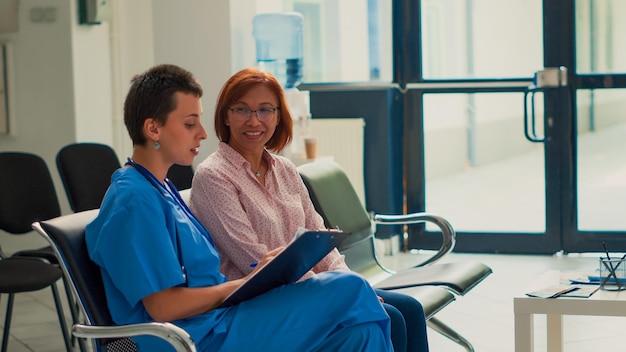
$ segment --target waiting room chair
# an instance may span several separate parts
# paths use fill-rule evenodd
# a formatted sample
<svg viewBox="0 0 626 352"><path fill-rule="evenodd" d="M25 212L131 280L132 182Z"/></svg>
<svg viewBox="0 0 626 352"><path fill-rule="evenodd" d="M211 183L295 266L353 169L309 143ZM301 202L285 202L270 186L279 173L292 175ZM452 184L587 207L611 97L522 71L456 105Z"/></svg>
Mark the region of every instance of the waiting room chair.
<svg viewBox="0 0 626 352"><path fill-rule="evenodd" d="M424 309L426 319L432 319L435 314L440 311L455 300L455 296L447 290L440 287L432 286L422 286L418 287L408 287L396 291L407 294L417 299L422 305ZM364 273L371 264L370 255L364 254L358 252L364 248L362 246L361 249L356 251L352 250L349 255L345 250L341 253L346 255L346 260L349 264L350 268L357 272ZM189 205L191 189L186 189L179 192L184 202ZM441 323L443 329L444 325Z"/></svg>
<svg viewBox="0 0 626 352"><path fill-rule="evenodd" d="M345 241L339 251L346 256L346 262L351 269L363 274L368 278L378 278L373 283L376 288L385 289L404 290L415 287L432 286L443 287L460 296L467 294L470 290L492 273L491 268L479 262L467 262L436 264L434 263L453 250L455 242L454 230L447 220L437 215L425 213L417 213L402 215L393 215L369 214L363 206L345 171L336 162L329 160L320 160L298 166L298 170L309 192L316 209L322 216L328 229L338 227L353 234L352 238ZM440 228L442 237L441 247L430 257L414 267L395 272L383 266L376 257L374 240L377 226L384 225L408 225L423 224L427 222L433 223ZM474 351L473 346L463 337L434 317L427 321L430 327L463 346L467 351Z"/></svg>
<svg viewBox="0 0 626 352"><path fill-rule="evenodd" d="M53 182L45 161L40 157L34 154L19 152L0 152L0 184L2 188L0 195L0 229L12 235L21 235L32 231L31 222L39 220L44 220L59 216L61 212ZM62 277L56 258L50 247L31 249L23 249L8 257L0 249L0 271L2 279L0 285L0 293L9 293L4 329L3 352L6 348L11 321L14 293L34 291L47 287L51 287L66 347L70 350L65 320L61 303L60 303L56 286L56 281ZM72 300L71 293L67 292L70 307ZM75 322L76 316L71 315Z"/></svg>
<svg viewBox="0 0 626 352"><path fill-rule="evenodd" d="M75 212L99 208L102 200L111 182L111 177L114 171L121 167L120 162L114 150L108 145L96 143L75 143L64 146L57 154L56 159L57 166L71 209Z"/></svg>
<svg viewBox="0 0 626 352"><path fill-rule="evenodd" d="M62 272L58 267L38 258L28 257L12 257L8 258L0 258L0 293L8 294L1 352L7 352L13 310L15 294L20 293L37 291L49 287L51 288L54 301L65 345L68 352L72 351L71 343L69 339L65 318L56 283L62 276Z"/></svg>
<svg viewBox="0 0 626 352"><path fill-rule="evenodd" d="M192 166L184 166L176 164L173 164L168 171L167 177L176 187L179 191L191 188L194 171Z"/></svg>
<svg viewBox="0 0 626 352"><path fill-rule="evenodd" d="M71 288L77 298L82 315L85 319L85 323L73 325L72 332L74 336L85 339L91 343L92 350L99 352L136 351L135 342L129 337L148 335L156 336L168 341L177 351L196 352L195 345L188 333L184 330L171 323L148 323L125 325L115 325L109 312L106 299L104 286L99 267L89 257L85 240L85 226L96 217L99 210L95 209L63 216L48 220L33 223L32 227L48 241L58 257L64 274L69 278Z"/></svg>

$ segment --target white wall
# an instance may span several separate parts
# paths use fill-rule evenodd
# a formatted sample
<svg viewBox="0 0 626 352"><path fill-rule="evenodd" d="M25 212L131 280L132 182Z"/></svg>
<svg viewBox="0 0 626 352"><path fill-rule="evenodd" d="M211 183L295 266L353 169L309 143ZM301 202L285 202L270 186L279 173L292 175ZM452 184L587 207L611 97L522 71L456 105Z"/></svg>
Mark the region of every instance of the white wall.
<svg viewBox="0 0 626 352"><path fill-rule="evenodd" d="M112 19L99 25L78 25L77 0L19 0L19 31L10 33L0 33L0 41L11 41L14 65L14 93L16 129L14 136L0 135L0 151L24 151L38 154L45 159L54 179L63 213L69 213L70 209L55 164L56 152L65 145L73 142L92 141L113 145L121 160L130 155L132 149L123 121L123 102L132 76L158 63L173 63L188 69L196 75L204 88L203 108L204 112L203 122L211 136L203 144L197 163L216 149L217 142L213 132L213 112L217 95L222 84L234 72L231 67L229 1L186 1L183 7L178 1L164 0L112 0ZM19 248L42 244L37 235L12 236L0 232L0 242L9 254ZM30 11L52 7L56 15L54 21L31 21Z"/></svg>
<svg viewBox="0 0 626 352"><path fill-rule="evenodd" d="M196 164L205 158L212 152L216 150L217 142L213 127L215 103L220 89L223 84L233 72L231 64L230 21L229 1L185 1L185 7L179 1L163 0L153 0L154 42L154 54L155 64L169 63L178 65L194 73L202 85L204 90L202 102L204 112L202 119L209 137L202 144L199 156L195 159Z"/></svg>
<svg viewBox="0 0 626 352"><path fill-rule="evenodd" d="M69 212L69 207L55 164L56 153L64 145L78 141L90 140L110 143L112 139L110 126L111 112L110 57L107 26L78 26L78 20L76 0L19 0L18 5L18 31L0 33L0 41L7 41L11 43L13 59L13 84L12 99L15 125L13 135L0 135L0 151L22 151L34 153L45 158L54 180L63 213ZM38 240L38 235L10 236L0 233L0 242L8 253L24 244L20 241ZM31 18L31 13L47 8L51 16L48 20Z"/></svg>
<svg viewBox="0 0 626 352"><path fill-rule="evenodd" d="M217 140L213 132L213 117L216 98L223 83L234 72L231 63L230 20L230 9L228 1L187 1L183 7L179 2L167 0L143 0L123 1L117 0L114 4L111 22L112 79L113 93L113 122L114 146L120 158L124 159L132 153L132 147L123 122L123 103L132 76L156 64L168 63L178 65L194 73L204 88L202 120L209 136L202 144L196 164L216 150Z"/></svg>
<svg viewBox="0 0 626 352"><path fill-rule="evenodd" d="M70 19L72 27L72 42L73 96L75 111L75 139L79 142L88 142L95 141L110 145L113 145L111 66L111 54L109 36L109 23L105 22L100 25L81 25ZM72 7L75 8L76 1L72 1ZM72 10L71 15L75 14L77 10Z"/></svg>
<svg viewBox="0 0 626 352"><path fill-rule="evenodd" d="M108 50L108 37L106 28L91 28L77 25L76 0L21 0L18 4L18 32L0 33L0 40L10 42L12 47L14 89L12 96L15 126L13 135L0 135L0 151L24 151L38 154L46 160L53 176L63 211L69 208L54 162L57 151L66 144L87 139L105 142L111 142L110 128L111 104L110 79L108 73L110 65L110 54ZM31 18L31 13L42 9L48 9L54 15L48 20Z"/></svg>
<svg viewBox="0 0 626 352"><path fill-rule="evenodd" d="M112 76L111 80L112 92L113 146L121 161L132 154L132 145L123 120L123 103L133 75L146 69L154 64L154 44L152 6L152 0L144 0L122 1L113 1L112 15L109 21L111 30L110 35L112 63Z"/></svg>

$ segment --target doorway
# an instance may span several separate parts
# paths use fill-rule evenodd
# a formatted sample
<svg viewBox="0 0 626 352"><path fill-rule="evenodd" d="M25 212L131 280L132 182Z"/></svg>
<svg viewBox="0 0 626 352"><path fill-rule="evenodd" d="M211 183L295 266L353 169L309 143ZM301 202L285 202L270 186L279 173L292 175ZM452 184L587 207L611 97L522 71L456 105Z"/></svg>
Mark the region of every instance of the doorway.
<svg viewBox="0 0 626 352"><path fill-rule="evenodd" d="M614 0L565 0L510 2L490 0L441 1L424 0L420 2L400 1L393 22L406 33L421 33L398 51L396 75L403 90L403 151L406 210L436 213L449 219L457 231L457 252L525 253L602 252L602 241L613 251L626 251L626 217L621 215L626 202L626 123L626 53L618 41L626 32L626 26L616 18L626 11L626 3ZM543 67L562 67L567 70L567 85L539 91L529 99L527 92L534 83L533 73ZM426 228L408 231L408 248L435 247L439 237ZM414 21L399 13L410 13L421 21ZM524 116L524 103L533 109Z"/></svg>

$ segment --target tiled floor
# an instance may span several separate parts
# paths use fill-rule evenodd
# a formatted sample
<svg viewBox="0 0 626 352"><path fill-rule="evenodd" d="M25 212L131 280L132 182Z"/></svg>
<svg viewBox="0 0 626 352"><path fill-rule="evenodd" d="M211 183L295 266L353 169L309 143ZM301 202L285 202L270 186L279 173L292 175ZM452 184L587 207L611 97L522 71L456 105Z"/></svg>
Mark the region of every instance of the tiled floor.
<svg viewBox="0 0 626 352"><path fill-rule="evenodd" d="M547 270L555 269L570 270L593 270L597 263L597 255L539 256L485 254L450 254L443 261L479 260L492 267L494 273L467 295L458 299L436 315L443 321L456 330L473 343L477 352L506 352L513 351L514 328L513 319L513 297L524 292L526 287L537 277ZM54 307L49 288L35 293L25 293L17 295L8 351L15 352L30 351L53 352L65 351L61 337ZM565 316L564 321L564 331L565 351L572 352L611 350L622 344L626 318L585 317ZM432 352L447 352L464 351L459 346L429 329L430 346ZM419 255L401 253L394 256L384 258L386 265L397 269L419 260ZM545 351L545 319L535 318L535 335L538 341L535 351ZM3 294L1 301L0 317L4 317L6 298ZM59 282L59 290L63 287Z"/></svg>

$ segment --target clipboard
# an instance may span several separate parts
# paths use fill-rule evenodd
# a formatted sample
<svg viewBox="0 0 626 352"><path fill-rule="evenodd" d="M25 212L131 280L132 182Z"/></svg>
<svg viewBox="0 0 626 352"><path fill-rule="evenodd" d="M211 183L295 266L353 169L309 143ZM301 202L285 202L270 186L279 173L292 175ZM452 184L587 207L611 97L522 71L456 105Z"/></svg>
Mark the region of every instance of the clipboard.
<svg viewBox="0 0 626 352"><path fill-rule="evenodd" d="M350 235L350 232L332 231L313 231L307 230L299 235L276 256L263 267L247 278L245 282L231 293L217 308L223 308L231 306L259 295L279 286L295 282L312 268L331 251Z"/></svg>

